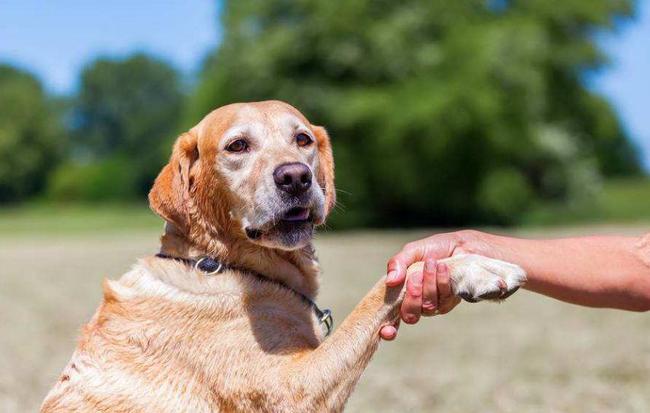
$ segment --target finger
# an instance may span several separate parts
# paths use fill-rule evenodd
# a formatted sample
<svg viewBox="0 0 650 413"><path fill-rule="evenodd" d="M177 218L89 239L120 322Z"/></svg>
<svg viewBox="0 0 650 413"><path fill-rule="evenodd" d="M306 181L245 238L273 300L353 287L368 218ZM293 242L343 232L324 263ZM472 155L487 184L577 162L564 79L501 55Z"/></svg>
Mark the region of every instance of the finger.
<svg viewBox="0 0 650 413"><path fill-rule="evenodd" d="M437 269L436 281L439 305L442 305L442 303L452 297L453 297L453 292L451 286L451 282L450 278L449 269L447 265L443 263L437 263Z"/></svg>
<svg viewBox="0 0 650 413"><path fill-rule="evenodd" d="M460 303L460 298L454 295L452 289L449 268L445 263L437 263L437 277L438 299L438 314L445 314L451 311L454 307Z"/></svg>
<svg viewBox="0 0 650 413"><path fill-rule="evenodd" d="M422 315L429 316L433 315L438 305L437 278L437 265L435 259L429 258L425 260L423 271L422 305Z"/></svg>
<svg viewBox="0 0 650 413"><path fill-rule="evenodd" d="M406 293L401 308L401 316L404 321L409 324L413 324L417 322L421 316L422 304L422 285L423 275L422 271L415 271L408 276L406 283Z"/></svg>
<svg viewBox="0 0 650 413"><path fill-rule="evenodd" d="M396 338L398 331L400 322L399 318L394 324L390 325L384 325L380 330L380 336L383 340L390 341L394 340Z"/></svg>
<svg viewBox="0 0 650 413"><path fill-rule="evenodd" d="M387 341L391 341L395 339L397 335L397 330L394 326L390 325L392 326L385 326L380 329L380 336L383 340Z"/></svg>
<svg viewBox="0 0 650 413"><path fill-rule="evenodd" d="M425 247L419 245L414 247L407 244L401 251L390 259L387 266L387 273L386 284L390 286L396 286L402 284L405 280L408 267L415 262L424 260L423 258Z"/></svg>

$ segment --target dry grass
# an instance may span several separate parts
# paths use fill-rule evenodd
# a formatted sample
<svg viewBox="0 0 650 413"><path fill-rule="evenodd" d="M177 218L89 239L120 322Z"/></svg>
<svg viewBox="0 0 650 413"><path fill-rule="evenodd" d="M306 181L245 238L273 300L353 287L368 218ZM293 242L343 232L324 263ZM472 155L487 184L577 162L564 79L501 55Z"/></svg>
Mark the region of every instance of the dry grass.
<svg viewBox="0 0 650 413"><path fill-rule="evenodd" d="M448 316L429 319L414 327L403 327L396 342L383 344L363 377L348 406L350 412L442 411L457 412L650 412L650 317L646 314L584 309L564 304L523 291L503 304L464 304ZM78 327L91 316L100 299L100 282L103 277L117 277L126 270L136 257L153 252L157 244L156 232L141 229L131 234L117 233L112 235L70 234L64 236L20 237L16 240L7 233L0 235L0 412L35 411L72 352ZM325 272L319 303L332 308L340 321L383 272L385 259L404 242L424 234L423 233L344 233L321 236L316 242Z"/></svg>

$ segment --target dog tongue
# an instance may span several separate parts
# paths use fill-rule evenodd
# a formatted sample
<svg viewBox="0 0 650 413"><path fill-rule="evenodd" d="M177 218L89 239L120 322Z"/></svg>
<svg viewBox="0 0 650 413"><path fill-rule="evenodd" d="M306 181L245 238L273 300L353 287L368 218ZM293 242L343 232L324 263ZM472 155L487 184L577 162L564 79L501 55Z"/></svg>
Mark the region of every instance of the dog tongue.
<svg viewBox="0 0 650 413"><path fill-rule="evenodd" d="M288 211L285 215L284 220L289 221L300 221L305 220L309 218L309 210L305 208L292 208L292 209Z"/></svg>

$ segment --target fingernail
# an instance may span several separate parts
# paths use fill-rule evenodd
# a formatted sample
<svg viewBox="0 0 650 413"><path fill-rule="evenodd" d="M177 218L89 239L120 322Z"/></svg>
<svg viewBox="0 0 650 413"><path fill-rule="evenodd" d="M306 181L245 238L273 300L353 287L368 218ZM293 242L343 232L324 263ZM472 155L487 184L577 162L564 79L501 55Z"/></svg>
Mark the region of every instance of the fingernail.
<svg viewBox="0 0 650 413"><path fill-rule="evenodd" d="M397 271L393 270L387 274L387 281L391 282L396 280L398 276L398 275Z"/></svg>
<svg viewBox="0 0 650 413"><path fill-rule="evenodd" d="M425 261L424 270L425 272L430 273L434 272L436 269L436 261L432 259L428 259Z"/></svg>
<svg viewBox="0 0 650 413"><path fill-rule="evenodd" d="M423 309L427 311L433 311L435 310L435 306L432 302L428 301L423 301L422 306Z"/></svg>
<svg viewBox="0 0 650 413"><path fill-rule="evenodd" d="M447 270L447 266L443 263L438 263L437 266L437 272L442 273L446 272Z"/></svg>
<svg viewBox="0 0 650 413"><path fill-rule="evenodd" d="M394 327L390 326L386 326L381 329L380 334L384 340L392 340L396 337L397 331Z"/></svg>

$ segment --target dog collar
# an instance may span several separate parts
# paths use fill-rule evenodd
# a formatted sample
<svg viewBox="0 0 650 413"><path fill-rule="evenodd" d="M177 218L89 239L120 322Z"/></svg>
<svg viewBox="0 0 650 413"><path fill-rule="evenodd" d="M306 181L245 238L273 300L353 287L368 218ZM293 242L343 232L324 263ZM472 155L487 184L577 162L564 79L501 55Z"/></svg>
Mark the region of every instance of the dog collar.
<svg viewBox="0 0 650 413"><path fill-rule="evenodd" d="M283 283L266 277L259 273L244 268L228 265L209 256L202 256L194 258L177 257L161 253L157 253L155 257L166 259L176 260L184 263L195 269L203 272L209 276L215 275L229 269L234 270L252 275L263 281L275 284L292 292L304 302L313 310L326 337L332 332L334 323L331 311L328 309L321 310L313 300Z"/></svg>

